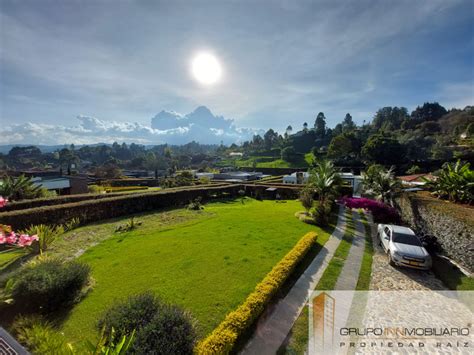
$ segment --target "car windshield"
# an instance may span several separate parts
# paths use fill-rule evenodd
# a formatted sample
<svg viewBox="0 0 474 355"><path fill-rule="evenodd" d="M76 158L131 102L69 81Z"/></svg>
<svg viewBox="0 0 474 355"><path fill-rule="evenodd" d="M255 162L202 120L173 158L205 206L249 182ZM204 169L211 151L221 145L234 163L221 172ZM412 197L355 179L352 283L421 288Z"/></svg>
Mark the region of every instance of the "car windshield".
<svg viewBox="0 0 474 355"><path fill-rule="evenodd" d="M394 233L393 236L393 242L398 243L412 245L418 246L422 246L422 245L418 238L414 235L398 233Z"/></svg>

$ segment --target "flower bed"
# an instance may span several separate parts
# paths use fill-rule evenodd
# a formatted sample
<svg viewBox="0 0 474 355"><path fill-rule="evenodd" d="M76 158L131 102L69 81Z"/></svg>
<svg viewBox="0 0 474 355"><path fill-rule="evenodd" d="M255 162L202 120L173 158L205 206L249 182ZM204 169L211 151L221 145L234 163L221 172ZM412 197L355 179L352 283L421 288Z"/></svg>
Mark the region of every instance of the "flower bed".
<svg viewBox="0 0 474 355"><path fill-rule="evenodd" d="M345 205L345 207L353 209L362 209L367 210L371 212L375 221L381 223L400 223L400 217L398 211L394 208L383 203L383 202L371 199L365 198L359 198L343 197L339 202Z"/></svg>

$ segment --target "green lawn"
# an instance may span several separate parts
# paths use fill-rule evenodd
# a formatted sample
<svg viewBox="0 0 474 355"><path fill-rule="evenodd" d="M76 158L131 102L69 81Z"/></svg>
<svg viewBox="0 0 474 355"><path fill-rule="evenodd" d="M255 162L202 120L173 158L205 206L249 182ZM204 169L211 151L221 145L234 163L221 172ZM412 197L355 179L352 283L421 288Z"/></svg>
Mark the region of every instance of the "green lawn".
<svg viewBox="0 0 474 355"><path fill-rule="evenodd" d="M204 211L194 211L178 210L144 215L136 218L144 223L135 231L116 235L112 232L118 220L82 227L67 234L53 247L52 254L65 256L80 253L80 245L88 246L96 240L101 242L85 251L78 259L90 264L96 284L92 292L71 311L62 328L68 338L77 340L81 337L92 338L96 335L95 322L102 312L117 299L136 293L151 289L166 301L177 304L190 311L199 322L200 336L207 334L223 319L226 314L242 302L255 286L307 231L316 230L321 240L327 240L329 234L320 229L300 222L293 214L302 209L298 201L283 202L246 200L244 205L240 201L213 203L205 206Z"/></svg>
<svg viewBox="0 0 474 355"><path fill-rule="evenodd" d="M230 166L252 168L252 167L265 168L304 168L312 165L314 158L313 153L307 153L296 161L290 162L283 160L277 157L267 156L251 156L245 159L225 159L220 161L218 165L221 166Z"/></svg>
<svg viewBox="0 0 474 355"><path fill-rule="evenodd" d="M346 226L346 231L340 243L316 287L315 290L332 290L336 284L345 262L352 244L352 241L354 233L354 223L352 219L352 213L347 209L346 214L347 223ZM287 344L283 344L278 351L279 354L302 354L307 352L308 340L308 323L309 321L308 306L306 305L293 326L290 332Z"/></svg>
<svg viewBox="0 0 474 355"><path fill-rule="evenodd" d="M0 252L0 272L1 272L18 259L25 255L25 251L22 249L16 248L18 249L13 249L5 250Z"/></svg>
<svg viewBox="0 0 474 355"><path fill-rule="evenodd" d="M365 247L361 267L357 284L356 289L361 291L368 290L370 285L372 265L373 255L374 251L370 225L367 220L366 215L361 211L361 219L365 229Z"/></svg>

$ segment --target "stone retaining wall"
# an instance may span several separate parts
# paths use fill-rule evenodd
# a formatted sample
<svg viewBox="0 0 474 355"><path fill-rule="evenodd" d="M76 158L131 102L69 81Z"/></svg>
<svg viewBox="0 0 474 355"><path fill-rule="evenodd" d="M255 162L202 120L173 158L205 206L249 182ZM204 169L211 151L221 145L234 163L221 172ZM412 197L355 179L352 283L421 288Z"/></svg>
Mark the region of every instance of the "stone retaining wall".
<svg viewBox="0 0 474 355"><path fill-rule="evenodd" d="M443 201L430 196L425 192L420 193L407 193L396 199L395 203L400 212L403 221L409 225L420 237L430 239L434 242L435 247L439 247L439 252L455 261L470 272L474 272L474 208Z"/></svg>

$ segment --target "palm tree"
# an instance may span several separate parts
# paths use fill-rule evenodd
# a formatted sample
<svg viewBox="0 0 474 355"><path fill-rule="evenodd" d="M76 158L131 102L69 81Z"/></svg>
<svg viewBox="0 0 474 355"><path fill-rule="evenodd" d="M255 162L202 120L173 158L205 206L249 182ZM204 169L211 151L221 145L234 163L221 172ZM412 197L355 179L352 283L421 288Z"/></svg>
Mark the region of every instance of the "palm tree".
<svg viewBox="0 0 474 355"><path fill-rule="evenodd" d="M363 184L365 192L375 195L375 197L385 203L391 203L394 195L400 191L401 185L399 181L395 178L394 171L393 167L386 171L382 166L378 165L374 165L369 167L365 173L362 173L363 179Z"/></svg>
<svg viewBox="0 0 474 355"><path fill-rule="evenodd" d="M26 177L22 175L14 179L12 176L7 176L2 179L0 183L0 195L7 198L12 201L17 200L38 198L44 196L44 191L41 186L38 186L34 184L31 177Z"/></svg>
<svg viewBox="0 0 474 355"><path fill-rule="evenodd" d="M335 196L341 183L341 179L332 162L328 160L319 160L316 167L310 171L310 177L308 185L318 194L318 202L317 215L320 224L326 224L331 210L331 201Z"/></svg>

